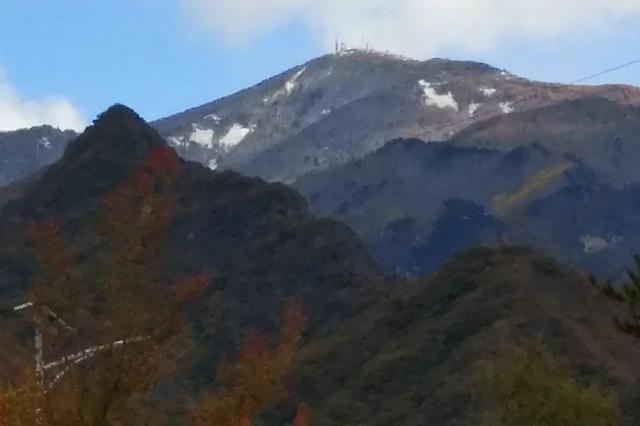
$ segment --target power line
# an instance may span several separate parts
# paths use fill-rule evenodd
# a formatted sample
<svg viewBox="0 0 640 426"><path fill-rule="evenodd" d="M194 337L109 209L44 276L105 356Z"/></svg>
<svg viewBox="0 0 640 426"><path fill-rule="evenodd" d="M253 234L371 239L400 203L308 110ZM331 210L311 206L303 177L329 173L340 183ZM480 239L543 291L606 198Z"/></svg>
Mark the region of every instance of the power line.
<svg viewBox="0 0 640 426"><path fill-rule="evenodd" d="M640 64L640 57L630 62L611 68L607 69L591 75L576 80L569 83L571 85L581 83L592 79L598 77L608 74L612 72L620 70L633 65Z"/></svg>

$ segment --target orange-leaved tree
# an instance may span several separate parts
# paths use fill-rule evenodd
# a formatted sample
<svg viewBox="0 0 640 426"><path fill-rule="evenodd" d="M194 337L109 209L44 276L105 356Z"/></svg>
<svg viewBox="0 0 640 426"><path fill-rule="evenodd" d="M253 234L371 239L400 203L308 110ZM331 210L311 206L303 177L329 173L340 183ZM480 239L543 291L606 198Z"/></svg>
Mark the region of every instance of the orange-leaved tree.
<svg viewBox="0 0 640 426"><path fill-rule="evenodd" d="M27 366L24 379L11 389L0 393L0 425L61 425L152 424L153 413L145 407L143 395L167 373L176 357L176 343L187 336L188 330L182 316L184 305L203 291L209 280L206 273L185 278L171 285L156 268L161 262L174 211L168 192L181 168L175 152L166 147L150 151L146 162L131 179L103 198L96 229L98 238L82 240L72 247L64 239L64 223L57 220L40 221L29 229L28 235L38 268L29 300L13 309L29 318L34 330L33 357L23 363ZM77 246L83 247L85 253L80 260L74 251Z"/></svg>
<svg viewBox="0 0 640 426"><path fill-rule="evenodd" d="M310 411L308 405L305 403L299 403L297 410L296 415L292 423L292 426L308 426L309 424Z"/></svg>
<svg viewBox="0 0 640 426"><path fill-rule="evenodd" d="M193 422L195 426L251 426L258 415L265 410L274 406L288 397L288 381L301 345L305 322L305 318L300 303L290 302L286 309L279 339L271 345L265 338L253 333L249 335L240 349L236 360L231 363L224 360L220 363L217 373L217 388L211 391L206 391L192 410ZM297 425L306 425L308 412L303 408L297 417Z"/></svg>
<svg viewBox="0 0 640 426"><path fill-rule="evenodd" d="M14 388L7 386L0 388L0 425L5 426L29 426L33 425L37 414L36 409L44 402L38 384L35 380L35 376L31 370L18 374L19 387Z"/></svg>

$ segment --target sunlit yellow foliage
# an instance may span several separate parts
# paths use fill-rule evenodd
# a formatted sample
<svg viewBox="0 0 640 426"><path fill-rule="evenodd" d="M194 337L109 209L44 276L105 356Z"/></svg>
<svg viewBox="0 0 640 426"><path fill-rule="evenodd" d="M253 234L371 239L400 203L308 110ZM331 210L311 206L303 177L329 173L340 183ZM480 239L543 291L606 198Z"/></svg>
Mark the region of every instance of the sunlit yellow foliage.
<svg viewBox="0 0 640 426"><path fill-rule="evenodd" d="M541 344L536 342L515 349L494 363L483 363L478 370L478 384L477 395L480 402L480 425L485 426L616 426L621 425L621 416L615 398L595 385L584 384L572 377L562 366Z"/></svg>

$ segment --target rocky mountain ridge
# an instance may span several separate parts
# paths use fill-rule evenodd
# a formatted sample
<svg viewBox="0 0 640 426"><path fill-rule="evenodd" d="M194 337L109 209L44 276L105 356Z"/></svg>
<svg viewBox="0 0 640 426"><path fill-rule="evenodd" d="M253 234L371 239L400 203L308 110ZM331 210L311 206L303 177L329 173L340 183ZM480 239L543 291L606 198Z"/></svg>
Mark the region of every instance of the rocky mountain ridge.
<svg viewBox="0 0 640 426"><path fill-rule="evenodd" d="M425 140L446 140L471 124L491 118L529 110L567 100L589 97L602 97L622 105L640 105L640 89L623 86L576 86L529 81L485 64L439 59L416 61L369 51L354 50L318 58L231 96L155 122L157 129L185 156L216 168L232 168L245 174L259 176L268 180L290 182L311 171L327 169L361 157L395 138L419 138Z"/></svg>
<svg viewBox="0 0 640 426"><path fill-rule="evenodd" d="M0 132L0 187L4 186L26 177L37 170L52 163L60 158L68 142L78 135L69 129L64 131L48 126L40 126L9 132Z"/></svg>

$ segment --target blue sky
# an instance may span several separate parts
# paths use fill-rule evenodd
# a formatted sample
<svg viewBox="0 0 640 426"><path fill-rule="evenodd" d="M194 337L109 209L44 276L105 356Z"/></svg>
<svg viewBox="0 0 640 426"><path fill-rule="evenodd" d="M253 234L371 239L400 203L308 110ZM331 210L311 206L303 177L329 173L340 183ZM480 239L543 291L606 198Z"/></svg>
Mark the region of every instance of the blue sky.
<svg viewBox="0 0 640 426"><path fill-rule="evenodd" d="M640 0L618 0L620 10L606 10L612 17L600 18L598 9L617 2L554 0L561 7L591 3L595 13L585 17L587 24L582 25L568 14L558 17L557 22L546 22L541 9L539 21L523 19L520 29L508 13L493 23L491 0L476 0L488 6L476 11L481 20L467 7L462 18L457 10L443 11L441 21L456 13L447 24L453 29L437 29L435 20L413 21L426 2L431 4L424 17L446 0L396 0L393 18L381 17L391 0L356 0L344 11L327 0L321 5L310 0L0 0L0 65L5 74L0 84L0 112L9 117L21 117L25 120L0 120L0 129L51 119L51 110L64 105L75 110L80 119L88 121L115 101L132 106L150 121L228 94L324 53L336 34L347 40L366 38L383 48L393 50L421 59L435 56L484 61L532 79L565 82L640 57ZM640 64L595 80L591 83L613 82L640 85ZM508 12L517 17L528 12L519 9ZM484 20L497 30L483 29ZM390 27L390 36L378 29ZM399 34L394 28L410 28Z"/></svg>

